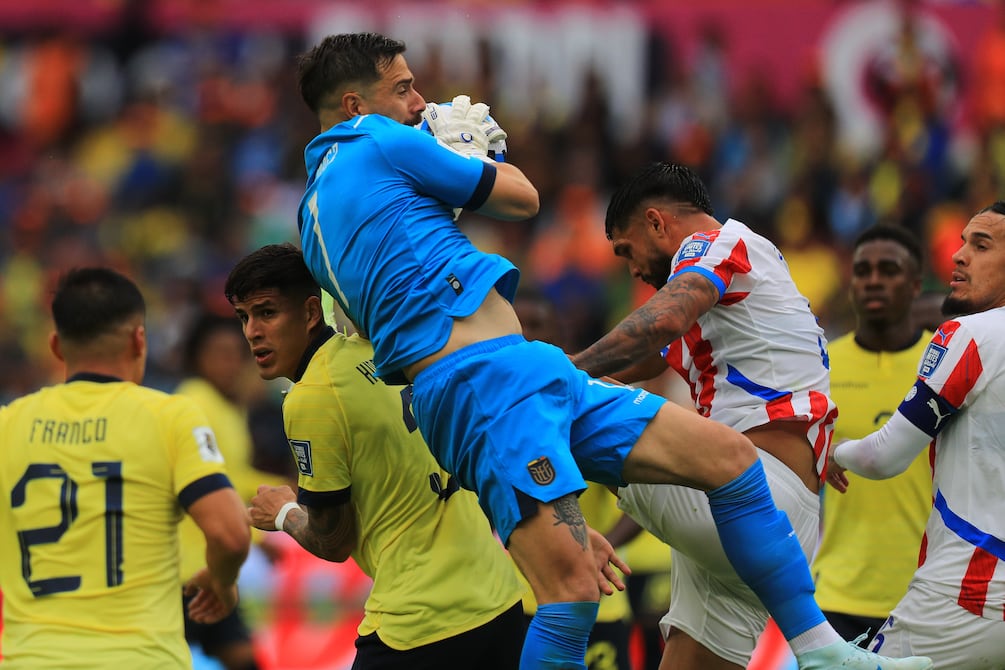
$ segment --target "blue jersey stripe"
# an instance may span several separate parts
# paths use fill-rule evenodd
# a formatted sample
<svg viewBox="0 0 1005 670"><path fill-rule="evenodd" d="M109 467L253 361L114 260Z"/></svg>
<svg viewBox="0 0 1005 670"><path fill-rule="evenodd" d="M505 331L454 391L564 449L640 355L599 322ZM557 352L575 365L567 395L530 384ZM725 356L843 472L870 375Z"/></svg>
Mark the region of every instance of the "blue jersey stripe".
<svg viewBox="0 0 1005 670"><path fill-rule="evenodd" d="M767 402L775 400L791 395L791 392L781 391L757 384L745 376L732 366L727 364L727 373L726 380L730 383Z"/></svg>
<svg viewBox="0 0 1005 670"><path fill-rule="evenodd" d="M940 490L936 494L934 506L939 512L944 523L951 531L967 542L986 551L1001 560L1005 561L1005 541L982 531L954 513L949 507Z"/></svg>

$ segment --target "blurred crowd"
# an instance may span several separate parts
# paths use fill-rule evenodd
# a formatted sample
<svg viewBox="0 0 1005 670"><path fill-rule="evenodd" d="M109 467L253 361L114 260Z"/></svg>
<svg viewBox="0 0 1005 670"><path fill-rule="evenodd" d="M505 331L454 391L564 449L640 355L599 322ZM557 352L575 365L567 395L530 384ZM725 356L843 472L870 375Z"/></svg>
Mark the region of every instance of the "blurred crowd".
<svg viewBox="0 0 1005 670"><path fill-rule="evenodd" d="M532 221L500 224L466 213L459 222L481 247L508 255L523 269L523 280L556 300L573 348L585 345L645 296L610 250L602 228L608 193L628 174L649 160L666 159L689 164L710 184L717 218L736 217L776 241L829 336L851 328L845 293L848 246L858 232L876 221L903 225L923 237L929 256L927 289L941 291L959 232L971 214L1005 193L1005 6L988 4L982 33L969 36L966 71L931 58L919 27L923 2L898 2L898 28L864 71L864 89L881 119L881 136L864 151L842 140L839 107L820 67L805 67L797 95L777 96L770 71L738 78L726 65L730 39L713 20L704 23L686 57L668 31L643 25L644 61L638 69L637 124L626 123L610 96L611 81L589 66L570 72L578 101L561 116L532 103L508 104L495 82L506 64L491 40L479 40L465 76L444 67L444 52L431 47L410 58L418 89L430 101L448 100L461 91L486 100L508 135L508 152L541 192L542 212ZM295 90L295 56L311 45L313 37L288 31L199 29L165 32L136 16L95 37L68 30L0 31L0 363L0 404L59 378L47 349L49 292L60 270L101 262L125 271L139 282L149 301L150 385L170 390L180 380L180 341L194 316L207 311L229 315L221 284L235 261L264 243L298 239L294 217L304 181L302 150L318 129Z"/></svg>

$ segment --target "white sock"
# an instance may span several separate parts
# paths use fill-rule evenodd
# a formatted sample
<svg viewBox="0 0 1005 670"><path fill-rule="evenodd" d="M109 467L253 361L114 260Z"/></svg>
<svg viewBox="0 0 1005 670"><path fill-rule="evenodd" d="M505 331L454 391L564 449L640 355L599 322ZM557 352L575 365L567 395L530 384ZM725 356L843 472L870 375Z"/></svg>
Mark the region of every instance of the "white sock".
<svg viewBox="0 0 1005 670"><path fill-rule="evenodd" d="M844 641L829 622L825 621L787 641L795 656L830 645L836 642L840 642Z"/></svg>

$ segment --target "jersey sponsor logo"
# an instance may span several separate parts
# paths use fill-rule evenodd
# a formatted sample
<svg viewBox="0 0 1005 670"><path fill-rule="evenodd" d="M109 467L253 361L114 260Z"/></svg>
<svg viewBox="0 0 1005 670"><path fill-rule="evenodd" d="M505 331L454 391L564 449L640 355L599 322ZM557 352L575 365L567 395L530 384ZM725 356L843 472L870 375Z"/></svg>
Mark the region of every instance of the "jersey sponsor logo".
<svg viewBox="0 0 1005 670"><path fill-rule="evenodd" d="M555 478L555 470L547 457L542 457L527 464L527 468L534 482L540 485L546 485L551 483Z"/></svg>
<svg viewBox="0 0 1005 670"><path fill-rule="evenodd" d="M946 347L942 346L932 341L928 346L922 358L919 370L919 377L922 379L928 379L935 371L943 359L947 351Z"/></svg>
<svg viewBox="0 0 1005 670"><path fill-rule="evenodd" d="M289 444L297 465L299 473L306 476L313 476L313 466L310 441L289 439Z"/></svg>
<svg viewBox="0 0 1005 670"><path fill-rule="evenodd" d="M193 429L193 435L198 445L200 458L204 461L207 462L224 463L224 458L217 445L214 434L211 428L203 426Z"/></svg>
<svg viewBox="0 0 1005 670"><path fill-rule="evenodd" d="M678 258L678 262L700 258L706 254L710 246L710 242L702 240L694 239L685 244L681 249Z"/></svg>

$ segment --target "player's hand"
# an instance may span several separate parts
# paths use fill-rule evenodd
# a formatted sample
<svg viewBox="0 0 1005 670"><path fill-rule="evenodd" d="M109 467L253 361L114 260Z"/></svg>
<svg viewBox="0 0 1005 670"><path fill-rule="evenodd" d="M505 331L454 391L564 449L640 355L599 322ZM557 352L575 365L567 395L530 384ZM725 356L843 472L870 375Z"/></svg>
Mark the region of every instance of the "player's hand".
<svg viewBox="0 0 1005 670"><path fill-rule="evenodd" d="M489 107L483 103L472 104L468 95L457 95L449 107L441 107L434 103L428 104L422 115L434 136L442 143L463 155L488 160L487 155L489 140L486 133L490 125L486 123L489 113ZM496 125L497 130L493 133L505 132Z"/></svg>
<svg viewBox="0 0 1005 670"><path fill-rule="evenodd" d="M214 580L207 568L202 568L183 587L184 596L194 596L188 605L188 615L192 621L202 624L212 624L221 620L233 611L237 604L239 597L237 584L224 585Z"/></svg>
<svg viewBox="0 0 1005 670"><path fill-rule="evenodd" d="M629 566L618 556L610 542L601 534L592 528L587 526L589 540L598 569L598 586L604 595L612 595L615 588L620 591L625 591L625 583L616 568L626 575L632 574Z"/></svg>
<svg viewBox="0 0 1005 670"><path fill-rule="evenodd" d="M277 530L275 526L276 516L286 502L296 502L296 495L289 486L275 486L260 485L257 495L252 498L249 508L249 513L252 525L262 530L271 531Z"/></svg>
<svg viewBox="0 0 1005 670"><path fill-rule="evenodd" d="M482 123L482 129L486 136L487 140L487 148L498 145L506 140L508 135L488 113L486 108L486 115L485 119Z"/></svg>
<svg viewBox="0 0 1005 670"><path fill-rule="evenodd" d="M839 465L834 459L834 450L837 445L832 445L828 456L827 471L827 482L834 488L841 493L846 493L849 483L847 476L845 475L846 469Z"/></svg>

